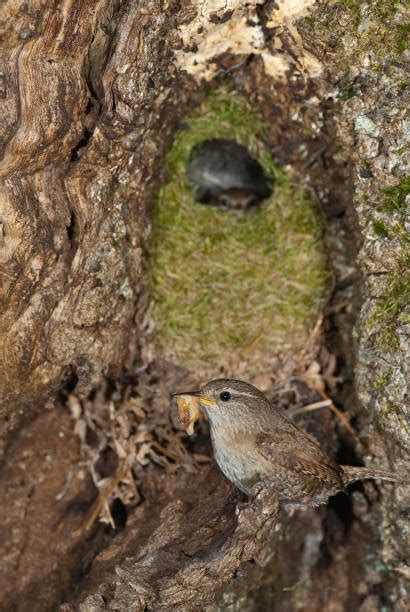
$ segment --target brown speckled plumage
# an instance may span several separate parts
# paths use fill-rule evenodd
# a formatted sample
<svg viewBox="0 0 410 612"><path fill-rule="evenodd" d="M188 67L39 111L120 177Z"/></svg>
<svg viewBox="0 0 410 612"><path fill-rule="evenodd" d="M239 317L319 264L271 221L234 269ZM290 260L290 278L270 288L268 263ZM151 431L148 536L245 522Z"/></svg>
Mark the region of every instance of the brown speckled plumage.
<svg viewBox="0 0 410 612"><path fill-rule="evenodd" d="M255 387L245 382L226 379L221 379L208 382L199 392L200 397L209 399L215 403L205 402L203 406L209 418L215 459L225 476L244 492L251 495L253 485L266 480L274 484L281 502L284 506L317 505L326 502L329 497L344 489L349 483L365 478L379 478L389 480L395 480L391 475L364 468L340 465L327 455L310 436L290 421ZM229 398L223 401L221 397Z"/></svg>

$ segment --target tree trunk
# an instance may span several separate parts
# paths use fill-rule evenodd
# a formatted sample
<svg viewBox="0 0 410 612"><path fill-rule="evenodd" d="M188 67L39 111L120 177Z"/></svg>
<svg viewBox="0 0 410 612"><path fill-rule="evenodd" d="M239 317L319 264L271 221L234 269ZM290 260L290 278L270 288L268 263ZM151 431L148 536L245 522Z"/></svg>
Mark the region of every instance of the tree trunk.
<svg viewBox="0 0 410 612"><path fill-rule="evenodd" d="M326 507L284 516L267 489L248 505L212 464L206 435L190 447L178 431L178 447L170 444L169 392L202 381L206 373L164 361L151 347L144 258L156 196L165 179L165 155L186 114L222 83L241 94L271 128L265 142L277 163L290 168L301 183L317 194L327 224L326 241L334 281L311 345L287 361L277 357L276 371L264 371L267 392L273 397L272 382L299 388L301 405L318 400L318 392L329 394L351 425L327 412L298 417L342 463L360 461L394 470L400 480L406 472L405 356L408 343L408 284L406 220L409 186L406 170L409 130L405 110L408 97L405 10L401 3L297 0L226 2L52 1L18 3L11 0L0 9L1 53L0 86L2 162L0 190L1 342L0 415L2 420L1 521L0 607L9 610L94 610L104 609L161 610L405 610L407 573L406 552L408 489L403 484L378 486L370 481L335 499ZM134 470L136 452L106 443L115 426L110 410L127 415L131 405L148 432L138 447L140 469ZM120 484L135 481L133 498L121 497ZM151 447L144 458L139 451L147 439ZM98 464L102 481L88 468ZM97 517L113 521L113 527L104 526Z"/></svg>

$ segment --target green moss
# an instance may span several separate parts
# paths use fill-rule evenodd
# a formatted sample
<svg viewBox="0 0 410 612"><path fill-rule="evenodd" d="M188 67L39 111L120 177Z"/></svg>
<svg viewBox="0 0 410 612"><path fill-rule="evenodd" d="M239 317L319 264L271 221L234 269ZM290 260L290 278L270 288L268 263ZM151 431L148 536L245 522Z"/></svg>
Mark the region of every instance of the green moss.
<svg viewBox="0 0 410 612"><path fill-rule="evenodd" d="M399 0L331 0L322 3L309 19L303 22L306 28L315 34L320 39L325 40L329 35L334 36L338 31L344 40L348 39L345 56L347 67L351 64L353 58L367 58L374 69L378 69L387 57L397 57L408 48L409 24L400 22L396 17L398 11L404 8L404 4Z"/></svg>
<svg viewBox="0 0 410 612"><path fill-rule="evenodd" d="M388 275L386 279L386 286L385 293L379 300L369 317L368 324L374 331L379 340L379 344L385 349L393 352L397 350L399 346L399 339L396 331L398 326L399 320L403 320L407 321L408 317L404 311L410 303L410 268L409 255L407 254L401 258L397 267L397 271Z"/></svg>
<svg viewBox="0 0 410 612"><path fill-rule="evenodd" d="M355 328L354 326L352 333L352 337L355 342L357 342L359 341L361 337L361 333L359 328L356 326Z"/></svg>
<svg viewBox="0 0 410 612"><path fill-rule="evenodd" d="M339 92L338 97L341 101L346 101L351 99L355 96L357 95L355 88L352 86L349 87Z"/></svg>
<svg viewBox="0 0 410 612"><path fill-rule="evenodd" d="M384 190L385 195L385 199L380 209L382 212L391 213L396 212L400 212L405 209L406 203L406 197L410 192L410 175L401 181L398 185Z"/></svg>
<svg viewBox="0 0 410 612"><path fill-rule="evenodd" d="M409 41L410 30L410 26L409 22L404 24L399 24L396 26L397 30L397 40L396 47L399 54L403 52L408 49Z"/></svg>
<svg viewBox="0 0 410 612"><path fill-rule="evenodd" d="M322 240L323 223L309 194L293 180L288 172L274 163L264 142L267 128L242 96L224 89L212 90L206 101L185 120L186 128L177 133L167 158L167 183L161 188L153 221L153 229L148 248L148 287L154 303L153 316L156 327L158 348L163 355L190 366L202 365L220 361L221 354L232 351L244 351L252 345L257 345L257 351L274 353L280 350L302 347L321 306L328 273ZM185 171L193 146L210 137L233 138L248 147L275 182L272 196L254 214L238 215L194 202L192 191L185 177Z"/></svg>
<svg viewBox="0 0 410 612"><path fill-rule="evenodd" d="M409 430L410 431L408 423L406 417L401 415L397 415L398 420L403 431L407 434L409 434Z"/></svg>
<svg viewBox="0 0 410 612"><path fill-rule="evenodd" d="M406 177L396 186L384 190L385 198L378 210L386 215L384 220L378 219L373 220L373 229L378 236L397 241L396 254L389 263L389 267L394 270L385 277L385 292L371 312L368 322L369 329L373 329L381 347L387 350L396 351L399 346L399 339L396 331L401 322L410 322L406 310L410 302L410 255L408 246L410 239L404 224L404 218L406 211L406 197L410 192L410 177ZM396 215L393 223L389 222L390 218L387 214L399 213L399 223Z"/></svg>
<svg viewBox="0 0 410 612"><path fill-rule="evenodd" d="M396 418L399 424L403 431L407 434L409 433L409 429L406 417L406 415L401 414L399 408L390 402L381 409L380 417L382 421L386 421L391 419Z"/></svg>
<svg viewBox="0 0 410 612"><path fill-rule="evenodd" d="M373 223L373 228L377 236L389 238L389 232L385 224L382 220L374 220Z"/></svg>
<svg viewBox="0 0 410 612"><path fill-rule="evenodd" d="M390 404L386 406L385 406L381 412L380 417L382 421L385 421L389 419L396 414L396 408L394 405Z"/></svg>
<svg viewBox="0 0 410 612"><path fill-rule="evenodd" d="M373 388L378 389L385 386L389 383L390 379L389 375L386 373L382 373L374 380L372 384Z"/></svg>
<svg viewBox="0 0 410 612"><path fill-rule="evenodd" d="M307 26L312 28L316 25L317 21L315 17L311 15L306 15L302 20L303 23Z"/></svg>
<svg viewBox="0 0 410 612"><path fill-rule="evenodd" d="M396 155L401 156L407 151L408 147L409 146L405 145L394 151L392 152Z"/></svg>

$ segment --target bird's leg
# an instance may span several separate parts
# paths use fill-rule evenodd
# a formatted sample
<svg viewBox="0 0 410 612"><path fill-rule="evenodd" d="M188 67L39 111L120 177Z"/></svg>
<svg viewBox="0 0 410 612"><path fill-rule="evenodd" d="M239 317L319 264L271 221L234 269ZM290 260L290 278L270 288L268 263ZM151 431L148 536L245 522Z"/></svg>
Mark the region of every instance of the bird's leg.
<svg viewBox="0 0 410 612"><path fill-rule="evenodd" d="M254 485L253 486L251 490L250 499L251 502L255 501L258 496L262 491L264 489L269 486L270 482L267 480L263 480L258 482Z"/></svg>
<svg viewBox="0 0 410 612"><path fill-rule="evenodd" d="M251 502L253 507L255 508L255 511L267 516L278 512L279 504L279 500L276 486L270 479L266 479L254 485L252 489Z"/></svg>
<svg viewBox="0 0 410 612"><path fill-rule="evenodd" d="M270 499L275 505L277 498L277 493L272 481L266 479L258 482L253 486L246 502L238 502L236 505L236 513L238 514L247 509L254 507L256 508L261 505L266 505L266 500L270 500L268 506L272 505Z"/></svg>
<svg viewBox="0 0 410 612"><path fill-rule="evenodd" d="M261 481L252 488L252 493L247 504L237 505L236 512L239 524L248 523L256 523L262 527L266 520L276 519L279 511L279 501L276 488L271 481Z"/></svg>
<svg viewBox="0 0 410 612"><path fill-rule="evenodd" d="M248 505L257 505L261 503L265 504L267 500L271 497L277 499L277 492L273 482L269 479L265 479L258 482L252 487L249 497L248 501Z"/></svg>
<svg viewBox="0 0 410 612"><path fill-rule="evenodd" d="M251 490L250 501L253 502L261 498L265 499L267 491L274 495L276 498L277 494L276 489L274 483L269 479L265 479L258 482L253 486Z"/></svg>

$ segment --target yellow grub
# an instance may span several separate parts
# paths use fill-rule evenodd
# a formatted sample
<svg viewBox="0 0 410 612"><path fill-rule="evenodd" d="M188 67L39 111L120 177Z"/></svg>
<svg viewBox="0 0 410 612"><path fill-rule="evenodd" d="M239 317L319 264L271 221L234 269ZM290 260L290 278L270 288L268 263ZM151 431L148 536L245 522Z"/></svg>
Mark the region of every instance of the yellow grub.
<svg viewBox="0 0 410 612"><path fill-rule="evenodd" d="M179 410L179 416L181 423L186 430L189 436L194 433L194 426L195 422L199 419L199 408L200 398L195 396L189 395L184 395L176 398L177 403Z"/></svg>

